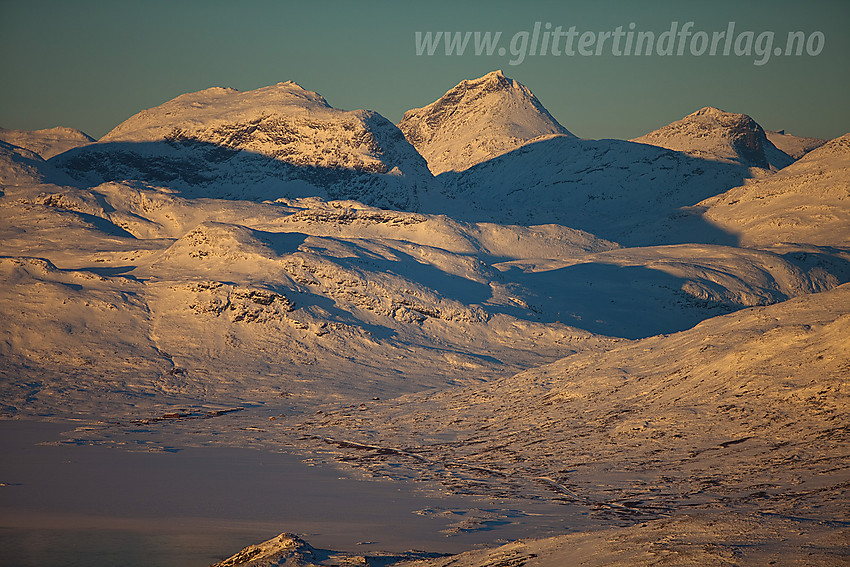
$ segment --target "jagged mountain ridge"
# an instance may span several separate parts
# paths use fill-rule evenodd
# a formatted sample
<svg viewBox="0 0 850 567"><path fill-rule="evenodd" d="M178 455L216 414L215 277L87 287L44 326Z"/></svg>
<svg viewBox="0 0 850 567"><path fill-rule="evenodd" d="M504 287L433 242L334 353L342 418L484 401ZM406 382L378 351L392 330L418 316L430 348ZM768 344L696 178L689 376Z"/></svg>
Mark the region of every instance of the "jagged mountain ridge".
<svg viewBox="0 0 850 567"><path fill-rule="evenodd" d="M558 135L573 136L543 106L527 87L507 77L500 71L495 71L476 79L462 81L436 101L422 108L407 110L398 125L406 137L427 161L430 169L436 175L448 171L460 171L510 151L541 136Z"/></svg>
<svg viewBox="0 0 850 567"><path fill-rule="evenodd" d="M81 182L92 186L103 182L133 179L178 190L189 196L234 198L258 200L292 197L318 196L331 199L354 199L381 207L417 210L420 192L434 182L423 160L394 125L374 111L344 111L332 108L321 96L290 81L246 92L218 87L182 95L159 106L138 113L112 130L97 143L68 152L52 160Z"/></svg>

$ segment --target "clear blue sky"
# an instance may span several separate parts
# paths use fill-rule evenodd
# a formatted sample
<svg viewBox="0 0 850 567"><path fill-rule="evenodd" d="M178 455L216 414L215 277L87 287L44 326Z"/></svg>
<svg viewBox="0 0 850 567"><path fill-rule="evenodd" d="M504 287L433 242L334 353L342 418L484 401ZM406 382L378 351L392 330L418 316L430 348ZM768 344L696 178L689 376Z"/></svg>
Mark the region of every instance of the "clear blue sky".
<svg viewBox="0 0 850 567"><path fill-rule="evenodd" d="M79 128L97 138L134 113L184 93L218 85L247 90L290 79L321 94L336 108L372 108L396 123L406 109L429 104L462 79L476 77L498 68L529 87L562 124L581 137L633 138L708 105L751 115L765 127L803 135L834 137L850 131L850 0L688 2L684 1L514 2L486 1L414 2L249 1L0 1L0 127L34 129L63 125ZM442 44L434 56L415 55L415 31L502 31L502 46L508 48L515 32L532 31L535 21L585 31L611 31L634 22L636 31L665 32L673 22L694 22L693 31L722 31L734 20L737 31L775 32L774 46L784 46L788 31L822 32L825 42L818 56L772 57L763 65L753 65L756 56L692 56L687 48L684 56L615 57L608 46L600 56L528 56L521 65L509 65L512 56L474 56L471 49L463 56L446 56Z"/></svg>

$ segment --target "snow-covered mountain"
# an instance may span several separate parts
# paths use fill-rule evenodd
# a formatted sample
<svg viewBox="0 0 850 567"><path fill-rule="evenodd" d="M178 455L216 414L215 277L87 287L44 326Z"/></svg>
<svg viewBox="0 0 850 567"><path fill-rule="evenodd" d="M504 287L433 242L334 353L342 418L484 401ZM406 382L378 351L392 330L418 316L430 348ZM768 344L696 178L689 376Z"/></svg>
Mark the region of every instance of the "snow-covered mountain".
<svg viewBox="0 0 850 567"><path fill-rule="evenodd" d="M118 414L145 412L182 400L183 405L277 404L280 391L287 391L286 409L315 407L344 395L387 396L455 383L466 372L475 380L547 362L566 352L599 348L611 341L593 334L633 338L685 329L705 319L749 306L769 304L832 288L850 278L844 263L821 261L828 252L816 251L805 258L772 252L697 245L625 249L587 233L557 225L529 227L458 222L447 217L381 210L353 202L326 202L316 199L285 199L275 203L185 198L161 189L111 182L89 189L43 185L7 186L0 200L0 237L4 244L0 314L6 322L0 343L3 406L7 412L56 411L69 402Z"/></svg>
<svg viewBox="0 0 850 567"><path fill-rule="evenodd" d="M0 128L0 140L18 146L36 153L45 160L71 149L93 143L95 140L80 130L66 127L57 127L53 128L31 131Z"/></svg>
<svg viewBox="0 0 850 567"><path fill-rule="evenodd" d="M632 140L634 142L654 145L686 153L696 158L736 163L749 167L777 170L789 165L793 159L773 145L768 139L762 127L750 117L744 114L729 113L713 107L705 107L697 111L654 131Z"/></svg>
<svg viewBox="0 0 850 567"><path fill-rule="evenodd" d="M642 245L693 242L729 244L735 242L736 236L698 213L706 206L703 202L754 179L769 184L775 172L795 161L768 141L762 128L748 116L704 108L672 124L629 142L617 140L585 140L567 136L554 135L531 141L512 151L458 172L449 171L439 175L446 199L434 199L425 206L428 212L448 211L459 218L476 221L539 223L557 223L581 229L625 245ZM680 220L684 217L690 220L686 227Z"/></svg>
<svg viewBox="0 0 850 567"><path fill-rule="evenodd" d="M800 158L810 151L819 147L828 141L827 140L818 138L804 137L787 134L784 130L778 131L765 130L765 134L768 140L772 143L780 150L796 160Z"/></svg>
<svg viewBox="0 0 850 567"><path fill-rule="evenodd" d="M505 76L501 71L495 71L477 79L463 81L443 95L440 99L424 107L407 111L398 125L408 140L427 161L430 169L436 175L448 171L460 171L515 149L534 139L555 134L573 136L554 119L527 87Z"/></svg>
<svg viewBox="0 0 850 567"><path fill-rule="evenodd" d="M344 111L332 108L321 96L290 81L248 92L218 87L185 94L154 108L140 112L116 127L97 143L65 153L52 160L84 184L96 185L105 181L138 180L179 190L189 196L234 198L260 200L287 197L318 196L333 199L354 199L377 206L415 210L419 203L419 192L434 183L425 163L395 126L374 111Z"/></svg>
<svg viewBox="0 0 850 567"><path fill-rule="evenodd" d="M219 200L188 199L160 190L112 182L88 190L53 186L8 186L0 199L0 238L3 242L1 310L9 319L2 333L0 381L4 411L18 412L72 401L105 411L149 411L148 405L193 399L197 404L278 401L280 391L288 391L287 406L313 407L344 395L391 395L454 382L460 369L474 370L475 379L546 361L577 344L601 342L588 331L543 321L529 301L530 292L503 275L494 263L543 255L561 261L611 249L616 245L564 227L509 227L457 223L445 218L380 210L352 202L325 203L314 198L269 204ZM14 377L31 376L26 385ZM143 392L159 392L156 401Z"/></svg>
<svg viewBox="0 0 850 567"><path fill-rule="evenodd" d="M702 215L711 223L738 236L746 246L771 246L777 243L807 243L825 246L847 247L850 243L850 134L846 134L811 151L794 163L772 176L755 180L698 204L698 208L706 211Z"/></svg>

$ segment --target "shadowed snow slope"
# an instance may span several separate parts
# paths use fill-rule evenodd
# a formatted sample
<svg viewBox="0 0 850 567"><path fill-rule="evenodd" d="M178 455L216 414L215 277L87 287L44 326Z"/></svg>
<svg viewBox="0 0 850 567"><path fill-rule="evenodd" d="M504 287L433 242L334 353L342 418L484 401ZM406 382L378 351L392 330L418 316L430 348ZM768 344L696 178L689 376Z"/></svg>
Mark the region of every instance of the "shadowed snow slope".
<svg viewBox="0 0 850 567"><path fill-rule="evenodd" d="M686 153L699 158L737 163L750 167L769 169L781 169L791 163L793 159L777 148L768 140L762 127L747 115L726 112L712 107L706 107L670 124L631 141L654 145Z"/></svg>
<svg viewBox="0 0 850 567"><path fill-rule="evenodd" d="M538 137L556 134L572 136L570 132L560 125L525 86L504 76L501 71L495 71L477 79L463 81L432 104L422 108L407 111L398 125L406 137L427 161L430 169L435 175L448 171L459 171L512 150Z"/></svg>
<svg viewBox="0 0 850 567"><path fill-rule="evenodd" d="M42 183L57 182L71 182L70 178L47 163L37 154L29 150L4 142L0 140L0 195L10 187L15 186L34 186Z"/></svg>
<svg viewBox="0 0 850 567"><path fill-rule="evenodd" d="M420 191L434 182L426 164L395 126L374 111L344 111L331 108L321 96L290 81L248 92L217 88L185 94L152 109L142 111L115 128L95 144L69 152L53 160L82 182L94 185L104 181L140 180L171 187L192 196L257 199L312 196L355 199L384 207L417 209Z"/></svg>
<svg viewBox="0 0 850 567"><path fill-rule="evenodd" d="M706 160L675 151L644 144L614 140L582 140L565 136L555 136L526 144L515 150L460 172L447 172L438 177L446 187L447 199L425 203L428 212L448 211L450 215L469 220L531 224L555 223L582 229L607 239L630 245L701 241L709 237L721 241L724 233L708 226L676 241L668 235L666 226L679 214L679 207L691 205L738 185L753 173L751 168L737 163Z"/></svg>

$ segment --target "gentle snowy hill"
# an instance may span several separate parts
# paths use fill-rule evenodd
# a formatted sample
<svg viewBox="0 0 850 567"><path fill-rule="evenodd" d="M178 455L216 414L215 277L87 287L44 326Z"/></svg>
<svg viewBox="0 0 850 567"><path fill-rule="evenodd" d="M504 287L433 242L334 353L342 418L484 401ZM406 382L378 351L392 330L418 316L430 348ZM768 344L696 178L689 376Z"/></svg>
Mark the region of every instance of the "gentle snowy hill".
<svg viewBox="0 0 850 567"><path fill-rule="evenodd" d="M45 178L43 170L46 164L36 153L8 143L0 141L0 186L12 186L42 183Z"/></svg>
<svg viewBox="0 0 850 567"><path fill-rule="evenodd" d="M725 506L728 511L743 514L760 510L829 522L844 522L849 474L844 464L850 455L846 426L850 418L850 391L848 385L850 318L850 286L844 285L831 291L799 297L776 305L748 309L705 321L690 330L618 345L604 352L581 352L549 365L491 383L379 403L357 423L334 414L312 418L296 428L322 439L345 440L349 447L404 447L404 455L384 460L370 459L368 451L340 448L347 461L381 474L435 477L459 491L490 495L516 491L587 506L597 514L629 519L648 518Z"/></svg>
<svg viewBox="0 0 850 567"><path fill-rule="evenodd" d="M726 112L712 107L705 107L675 122L633 140L635 142L653 145L683 152L697 158L737 163L745 166L776 170L788 165L794 160L777 148L768 140L762 127L747 115Z"/></svg>
<svg viewBox="0 0 850 567"><path fill-rule="evenodd" d="M355 199L377 206L415 210L419 203L419 192L434 183L425 163L396 127L376 112L360 110L348 112L331 108L322 97L289 81L247 92L218 88L185 94L152 109L143 111L123 122L95 144L66 153L52 160L81 182L94 186L105 181L138 180L177 189L188 196L251 199L255 200L315 196L334 199Z"/></svg>
<svg viewBox="0 0 850 567"><path fill-rule="evenodd" d="M463 81L432 104L422 108L407 111L398 125L406 137L427 161L430 169L435 175L448 171L460 171L515 149L536 138L556 134L573 136L554 119L527 87L504 76L501 71L495 71L477 79Z"/></svg>
<svg viewBox="0 0 850 567"><path fill-rule="evenodd" d="M705 210L703 217L722 229L739 237L745 246L771 246L778 243L806 243L824 246L850 247L850 134L845 134L808 153L798 161L771 177L755 180L699 204L698 209Z"/></svg>
<svg viewBox="0 0 850 567"><path fill-rule="evenodd" d="M780 150L796 160L800 158L810 151L819 147L828 141L818 138L794 136L783 131L775 131L765 130L766 138Z"/></svg>
<svg viewBox="0 0 850 567"><path fill-rule="evenodd" d="M0 128L0 140L29 150L37 154L45 160L71 149L93 143L95 140L80 130L66 127L58 127L54 128L31 131Z"/></svg>
<svg viewBox="0 0 850 567"><path fill-rule="evenodd" d="M754 174L754 169L737 163L702 159L679 152L644 144L614 140L582 140L565 136L555 136L527 144L515 150L460 172L448 172L439 176L445 187L446 199L434 199L423 207L428 212L443 212L464 220L528 224L554 223L577 228L626 245L644 245L685 242L709 237L700 233L672 238L667 234L667 223L680 214L679 207L691 205L741 184L744 179ZM709 227L703 227L708 233L719 232Z"/></svg>

